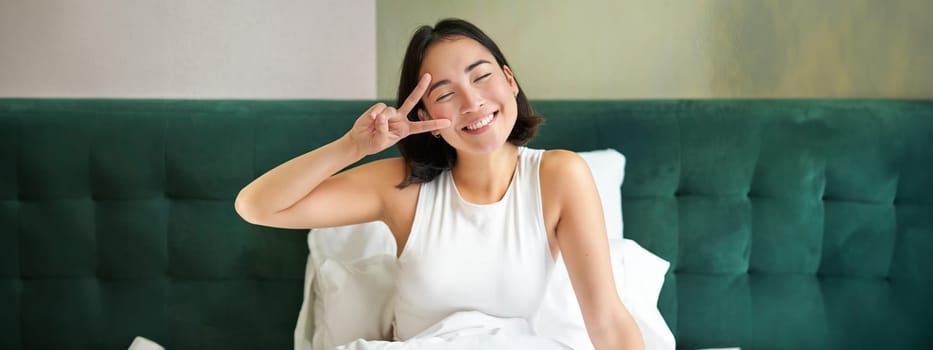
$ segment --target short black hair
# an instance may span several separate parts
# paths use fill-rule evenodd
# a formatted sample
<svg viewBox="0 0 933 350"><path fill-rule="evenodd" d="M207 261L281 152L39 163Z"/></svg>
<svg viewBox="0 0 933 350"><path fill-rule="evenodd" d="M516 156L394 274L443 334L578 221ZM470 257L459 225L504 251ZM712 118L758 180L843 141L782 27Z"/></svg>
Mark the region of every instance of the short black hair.
<svg viewBox="0 0 933 350"><path fill-rule="evenodd" d="M436 42L458 36L473 39L490 51L500 68L508 64L503 54L494 41L474 25L464 20L451 18L439 21L434 27L423 25L416 30L410 41L403 60L400 80L397 92L397 105L401 105L417 85L420 79L419 73L426 51ZM456 150L441 138L434 137L429 133L411 134L398 142L397 146L408 167L408 176L396 187L403 188L412 184L430 182L442 172L452 168L456 162ZM535 113L525 94L520 87L516 97L517 103L517 119L507 141L518 146L527 144L534 136L543 119ZM419 121L417 111L424 108L423 102L419 102L408 114L408 120Z"/></svg>

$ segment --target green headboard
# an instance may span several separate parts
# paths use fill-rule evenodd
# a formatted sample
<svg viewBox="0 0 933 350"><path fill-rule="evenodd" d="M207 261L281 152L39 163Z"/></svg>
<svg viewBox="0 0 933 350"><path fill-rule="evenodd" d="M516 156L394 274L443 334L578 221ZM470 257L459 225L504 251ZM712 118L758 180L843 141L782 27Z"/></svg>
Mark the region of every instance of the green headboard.
<svg viewBox="0 0 933 350"><path fill-rule="evenodd" d="M625 235L672 263L659 305L682 348L741 346L746 349L857 348L920 348L933 342L933 132L933 101L851 100L660 100L656 101L536 101L533 106L547 119L532 147L583 150L615 148L628 157L623 196ZM233 198L246 183L275 165L339 137L373 101L253 101L0 99L0 349L125 349L135 335L145 336L171 349L287 349L292 347L292 334L300 303L306 254L305 233L247 225L233 212ZM379 156L396 156L395 149Z"/></svg>

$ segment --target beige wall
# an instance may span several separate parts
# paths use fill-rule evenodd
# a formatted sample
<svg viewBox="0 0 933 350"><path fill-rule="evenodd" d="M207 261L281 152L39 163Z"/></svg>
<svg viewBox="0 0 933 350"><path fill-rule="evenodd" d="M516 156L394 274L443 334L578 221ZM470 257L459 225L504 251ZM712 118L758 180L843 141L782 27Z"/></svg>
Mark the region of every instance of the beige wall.
<svg viewBox="0 0 933 350"><path fill-rule="evenodd" d="M656 0L474 0L272 0L268 1L232 0L164 1L118 0L73 1L67 0L0 0L0 97L277 98L325 98L346 99L393 98L404 48L414 28L451 15L471 20L489 33L503 48L526 91L534 99L766 97L878 97L933 98L933 20L933 0L765 0L743 1L721 0L692 1Z"/></svg>
<svg viewBox="0 0 933 350"><path fill-rule="evenodd" d="M419 24L432 24L444 17L461 17L478 25L501 46L528 95L534 99L713 98L776 97L868 97L933 98L933 6L933 0L762 0L744 1L722 0L693 1L627 0L594 0L564 1L552 0L478 1L389 0L377 2L378 97L394 98L402 56L408 39Z"/></svg>
<svg viewBox="0 0 933 350"><path fill-rule="evenodd" d="M370 99L376 97L375 38L375 0L207 0L185 1L105 0L82 1L60 0L0 0L0 97L283 98L337 98Z"/></svg>

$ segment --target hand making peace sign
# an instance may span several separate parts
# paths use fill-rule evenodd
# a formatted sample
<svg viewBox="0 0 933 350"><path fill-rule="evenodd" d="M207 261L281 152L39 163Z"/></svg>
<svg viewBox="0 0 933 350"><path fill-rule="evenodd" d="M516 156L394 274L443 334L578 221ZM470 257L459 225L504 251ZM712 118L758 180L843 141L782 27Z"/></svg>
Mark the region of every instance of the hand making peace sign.
<svg viewBox="0 0 933 350"><path fill-rule="evenodd" d="M388 106L383 103L377 103L365 112L357 119L349 133L360 154L367 155L378 153L395 144L400 140L408 135L436 130L450 127L451 123L448 119L441 119L415 122L408 120L407 115L417 104L422 97L431 81L430 74L424 74L415 88L398 109Z"/></svg>

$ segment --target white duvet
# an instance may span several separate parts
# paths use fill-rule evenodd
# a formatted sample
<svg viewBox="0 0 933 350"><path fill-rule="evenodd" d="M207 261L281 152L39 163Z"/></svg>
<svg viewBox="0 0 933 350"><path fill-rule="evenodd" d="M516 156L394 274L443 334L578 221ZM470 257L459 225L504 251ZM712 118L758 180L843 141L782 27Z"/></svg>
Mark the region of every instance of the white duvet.
<svg viewBox="0 0 933 350"><path fill-rule="evenodd" d="M359 339L337 348L337 350L393 350L450 349L516 349L565 350L570 348L554 340L540 336L536 336L526 321L520 318L498 318L475 311L465 311L455 313L407 341L370 341Z"/></svg>

